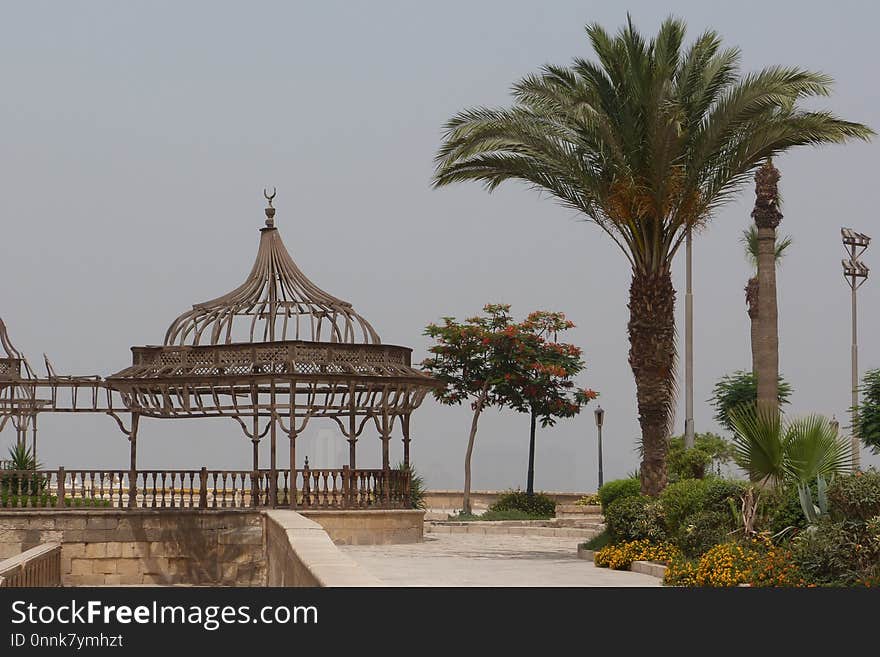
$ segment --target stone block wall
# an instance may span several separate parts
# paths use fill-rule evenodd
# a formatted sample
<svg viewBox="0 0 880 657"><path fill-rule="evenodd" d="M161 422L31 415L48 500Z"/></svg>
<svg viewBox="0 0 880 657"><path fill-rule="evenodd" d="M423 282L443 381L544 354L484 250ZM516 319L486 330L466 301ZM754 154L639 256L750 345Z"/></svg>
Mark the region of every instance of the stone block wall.
<svg viewBox="0 0 880 657"><path fill-rule="evenodd" d="M264 523L260 513L249 511L150 511L67 510L63 512L34 510L26 512L0 512L0 559L11 557L42 543L56 541L62 543L61 568L63 585L169 585L178 584L244 586L266 584Z"/></svg>
<svg viewBox="0 0 880 657"><path fill-rule="evenodd" d="M336 544L349 545L395 544L421 542L424 535L424 510L405 510L302 510L301 514L319 524Z"/></svg>

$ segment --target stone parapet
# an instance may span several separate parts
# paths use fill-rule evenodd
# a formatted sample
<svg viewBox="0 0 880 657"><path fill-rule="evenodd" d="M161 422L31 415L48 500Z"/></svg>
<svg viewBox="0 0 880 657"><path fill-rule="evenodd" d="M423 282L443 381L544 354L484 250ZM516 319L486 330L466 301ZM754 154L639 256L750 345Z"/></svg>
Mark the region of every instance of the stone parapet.
<svg viewBox="0 0 880 657"><path fill-rule="evenodd" d="M383 586L380 581L339 550L321 525L293 511L273 510L265 511L267 586L320 587L342 587Z"/></svg>

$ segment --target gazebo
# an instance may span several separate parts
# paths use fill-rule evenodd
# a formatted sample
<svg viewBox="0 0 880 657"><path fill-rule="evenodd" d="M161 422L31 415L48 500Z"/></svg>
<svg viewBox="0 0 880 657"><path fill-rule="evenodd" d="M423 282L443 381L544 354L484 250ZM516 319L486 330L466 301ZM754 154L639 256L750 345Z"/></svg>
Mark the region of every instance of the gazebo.
<svg viewBox="0 0 880 657"><path fill-rule="evenodd" d="M171 322L161 346L132 346L132 365L102 380L99 385L107 389L108 409L96 402L92 411L112 414L130 441L130 469L108 485L119 489L119 504L123 504L123 479L127 476L127 506L155 506L158 498L165 507L167 476L171 478L171 499L179 498L179 506L224 506L232 494L233 505L344 508L393 508L409 506L409 480L410 416L438 381L411 366L411 348L383 344L373 326L348 303L322 290L305 276L290 256L275 225L274 189L268 201L255 262L245 281L229 293L193 306ZM252 444L252 471L140 471L137 466L138 427L142 417L166 419L228 416L238 423ZM312 418L328 418L336 423L349 445L349 463L340 469L312 469L306 459L301 469L297 467L296 440ZM371 424L380 435L382 469L357 468L358 439ZM64 386L63 377L51 376L48 380L23 379L33 406L42 385ZM404 469L390 467L390 440L398 427L402 439ZM279 435L288 441L289 467L279 469L276 459ZM258 444L267 435L270 442L270 463L260 469ZM37 412L65 411L51 402L36 407ZM119 413L131 413L129 428L122 422ZM120 396L122 408L113 408L112 396ZM186 490L188 474L189 505L180 492ZM59 485L66 488L62 471ZM197 486L199 501L193 499Z"/></svg>

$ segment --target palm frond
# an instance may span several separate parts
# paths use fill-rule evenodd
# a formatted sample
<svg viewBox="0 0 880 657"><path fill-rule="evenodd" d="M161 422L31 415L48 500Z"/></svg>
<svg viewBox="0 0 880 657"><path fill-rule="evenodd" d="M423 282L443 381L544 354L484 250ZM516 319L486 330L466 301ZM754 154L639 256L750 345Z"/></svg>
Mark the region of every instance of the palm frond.
<svg viewBox="0 0 880 657"><path fill-rule="evenodd" d="M819 477L824 478L850 470L852 462L850 446L838 436L836 431L825 417L817 415L811 415L793 421L787 426L783 438L784 449L786 457L784 466L786 476L789 480L802 483L810 482Z"/></svg>
<svg viewBox="0 0 880 657"><path fill-rule="evenodd" d="M758 245L757 228L754 224L750 224L749 228L742 231L741 244L742 242L748 260L753 268L757 269ZM786 251L793 243L793 239L790 235L782 236L777 235L774 252L774 258L778 266L781 263Z"/></svg>
<svg viewBox="0 0 880 657"><path fill-rule="evenodd" d="M753 480L765 482L775 485L782 481L785 475L785 455L783 443L780 439L781 431L781 418L780 413L757 408L751 404L745 404L729 413L730 420L734 430L734 440L735 462L748 473Z"/></svg>

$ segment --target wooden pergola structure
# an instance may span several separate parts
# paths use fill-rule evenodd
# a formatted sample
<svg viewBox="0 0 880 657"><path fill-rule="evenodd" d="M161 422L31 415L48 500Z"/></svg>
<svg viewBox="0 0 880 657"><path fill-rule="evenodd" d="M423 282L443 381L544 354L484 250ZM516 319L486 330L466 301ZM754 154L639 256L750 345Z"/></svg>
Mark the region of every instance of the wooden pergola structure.
<svg viewBox="0 0 880 657"><path fill-rule="evenodd" d="M350 304L320 289L296 266L275 226L274 189L268 201L255 262L245 281L229 293L195 305L171 322L162 345L132 347L132 365L107 377L58 377L46 358L48 376L41 380L12 345L0 322L0 339L8 357L0 360L0 423L10 419L22 434L31 424L36 445L36 416L42 412L104 412L114 417L131 444L127 487L121 485L126 473L119 471L120 501L126 487L129 507L147 503L148 479L137 467L138 430L141 417L164 418L229 417L236 421L252 444L253 470L232 472L233 488L240 473L242 486L250 478L250 505L287 506L403 506L409 497L409 471L392 470L389 458L391 437L398 426L402 437L404 465L409 466L410 416L438 381L411 366L411 348L382 344L377 332ZM313 417L333 419L349 444L349 464L340 470L329 470L297 469L296 440ZM381 439L382 470L357 469L357 445L364 430L372 424ZM212 487L205 479L213 474L215 494L230 472L207 473L204 468L199 473L200 497L206 497ZM289 468L279 469L276 460L279 436L288 440ZM267 436L271 444L269 469L260 469L258 443ZM180 472L181 488L188 472L192 499L194 471L161 471L163 491L167 472ZM88 388L87 403L76 393ZM131 415L128 428L121 418L122 413ZM153 474L153 507L158 494ZM66 401L60 401L59 390L66 391ZM212 506L203 499L199 506Z"/></svg>

